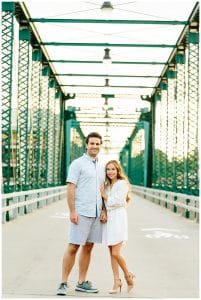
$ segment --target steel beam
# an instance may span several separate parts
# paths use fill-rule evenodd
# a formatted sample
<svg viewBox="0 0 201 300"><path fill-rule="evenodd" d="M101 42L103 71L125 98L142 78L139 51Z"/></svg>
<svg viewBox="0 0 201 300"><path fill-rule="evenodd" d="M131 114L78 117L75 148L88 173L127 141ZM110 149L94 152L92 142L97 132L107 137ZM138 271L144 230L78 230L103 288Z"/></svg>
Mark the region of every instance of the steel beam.
<svg viewBox="0 0 201 300"><path fill-rule="evenodd" d="M115 85L112 85L108 86L108 87L113 88L155 88L152 86L121 86ZM107 87L107 86L91 85L69 85L63 84L60 86L73 87L94 87L107 88Z"/></svg>
<svg viewBox="0 0 201 300"><path fill-rule="evenodd" d="M57 76L61 76L78 77L106 77L127 78L127 77L130 78L159 78L159 76L154 76L146 75L142 76L134 75L120 75L122 74L115 75L99 74L67 74L63 73L59 74L60 73L54 75Z"/></svg>
<svg viewBox="0 0 201 300"><path fill-rule="evenodd" d="M95 61L79 60L50 60L47 62L62 63L73 63L90 64L103 64L103 61ZM148 62L126 61L112 61L112 64L128 64L145 65L164 65L167 63L165 62Z"/></svg>
<svg viewBox="0 0 201 300"><path fill-rule="evenodd" d="M190 23L187 21L179 21L175 20L171 21L165 20L115 20L95 19L61 19L51 18L53 19L47 18L30 18L29 20L30 22L45 23L70 23L99 24L122 24L120 25L126 24L130 24L128 25L134 24L153 25L187 25Z"/></svg>
<svg viewBox="0 0 201 300"><path fill-rule="evenodd" d="M174 48L177 46L173 44L133 44L109 43L84 43L66 42L41 42L40 45L49 46L59 46L84 47L136 47L155 48Z"/></svg>

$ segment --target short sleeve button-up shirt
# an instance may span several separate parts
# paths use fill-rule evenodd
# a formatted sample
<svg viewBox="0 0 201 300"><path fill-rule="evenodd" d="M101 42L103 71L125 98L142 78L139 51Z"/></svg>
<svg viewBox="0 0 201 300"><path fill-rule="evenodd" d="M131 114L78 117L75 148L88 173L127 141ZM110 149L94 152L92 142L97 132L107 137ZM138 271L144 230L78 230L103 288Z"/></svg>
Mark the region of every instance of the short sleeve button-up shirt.
<svg viewBox="0 0 201 300"><path fill-rule="evenodd" d="M101 211L102 207L102 199L100 191L100 185L104 182L105 174L104 167L99 161L94 159L85 153L84 155L79 158L74 160L70 165L67 178L67 182L73 183L76 185L75 194L75 209L78 214L89 217L95 217L100 216Z"/></svg>

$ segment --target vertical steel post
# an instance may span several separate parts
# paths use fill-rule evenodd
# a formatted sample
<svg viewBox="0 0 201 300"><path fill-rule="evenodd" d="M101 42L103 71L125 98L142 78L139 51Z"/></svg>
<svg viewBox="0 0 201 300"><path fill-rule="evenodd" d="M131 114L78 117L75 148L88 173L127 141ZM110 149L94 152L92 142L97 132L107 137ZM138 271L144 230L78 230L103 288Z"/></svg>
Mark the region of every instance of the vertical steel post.
<svg viewBox="0 0 201 300"><path fill-rule="evenodd" d="M54 127L55 132L54 137L54 184L57 185L59 184L59 176L60 178L59 169L60 164L59 160L61 148L59 147L60 145L60 137L61 139L60 133L61 128L60 125L61 110L60 112L61 106L60 107L61 97L61 92L59 91L57 91L55 95L55 108Z"/></svg>
<svg viewBox="0 0 201 300"><path fill-rule="evenodd" d="M17 154L18 152L17 161L17 177L18 189L24 190L29 189L28 174L28 157L29 153L28 144L28 132L29 110L29 99L30 95L29 88L30 76L29 78L30 70L30 32L29 28L24 28L20 27L19 36L19 50L18 73L18 104L17 127Z"/></svg>
<svg viewBox="0 0 201 300"><path fill-rule="evenodd" d="M41 155L40 172L40 176L41 186L43 187L47 187L48 185L48 141L49 121L49 91L48 93L49 83L50 69L48 65L43 65L41 72L42 72L41 81L41 93L40 95L41 99L40 104L41 102L41 134L40 143Z"/></svg>
<svg viewBox="0 0 201 300"><path fill-rule="evenodd" d="M176 137L175 144L176 142L175 149L176 147L175 156L175 169L176 179L175 177L176 183L176 191L185 192L185 171L184 167L185 155L185 146L186 134L184 125L185 123L185 116L186 94L185 71L185 50L183 45L180 45L178 51L175 58L177 75L176 96L175 110L176 112Z"/></svg>
<svg viewBox="0 0 201 300"><path fill-rule="evenodd" d="M41 66L42 54L41 49L33 49L32 56L31 82L31 90L30 113L30 121L29 146L29 183L30 187L35 188L39 188L40 186L39 168L41 163L40 154L41 148L40 150L41 128L41 116L40 103L41 99L40 95L41 91L41 85L40 87L41 80L40 80L42 64Z"/></svg>
<svg viewBox="0 0 201 300"><path fill-rule="evenodd" d="M175 117L176 119L175 113L176 83L176 74L175 67L174 65L170 65L168 70L167 72L168 84L167 97L168 104L167 108L168 108L167 114L168 118L167 119L168 122L167 131L167 180L166 185L167 189L172 190L174 181L175 180L174 167L175 137Z"/></svg>
<svg viewBox="0 0 201 300"><path fill-rule="evenodd" d="M188 155L187 162L187 189L190 194L198 194L199 190L198 161L198 117L199 105L198 107L199 99L199 42L198 23L196 22L190 26L190 30L188 36L188 140L187 151Z"/></svg>
<svg viewBox="0 0 201 300"><path fill-rule="evenodd" d="M54 157L54 142L55 130L54 126L55 110L55 90L56 84L55 79L51 79L49 82L49 120L48 139L48 186L54 186Z"/></svg>

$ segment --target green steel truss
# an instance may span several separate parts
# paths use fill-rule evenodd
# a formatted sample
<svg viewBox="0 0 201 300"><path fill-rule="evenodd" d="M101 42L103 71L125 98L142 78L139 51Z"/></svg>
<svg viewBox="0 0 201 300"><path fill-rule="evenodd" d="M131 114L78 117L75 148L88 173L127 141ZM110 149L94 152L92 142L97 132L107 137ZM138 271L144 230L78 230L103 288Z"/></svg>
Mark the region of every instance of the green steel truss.
<svg viewBox="0 0 201 300"><path fill-rule="evenodd" d="M199 64L198 41L198 33L194 33L188 32L187 36L188 38L186 48L183 44L175 57L175 64L170 66L166 74L166 78L167 84L161 86L161 100L156 102L155 118L155 139L154 152L153 175L153 187L165 189L177 192L187 193L197 195L199 194L198 165L198 107L199 97L198 93L199 87Z"/></svg>
<svg viewBox="0 0 201 300"><path fill-rule="evenodd" d="M5 193L15 190L21 190L60 185L65 182L66 172L71 161L81 155L85 150L85 139L73 112L64 110L64 96L49 64L49 60L40 49L40 43L33 39L34 34L28 25L21 27L23 22L19 22L20 14L15 12L16 2L4 2L2 12L2 149L3 187ZM199 194L198 168L198 124L199 58L199 38L198 27L189 26L188 31L174 50L174 55L168 63L166 72L162 74L156 92L149 100L151 104L151 111L149 116L142 115L137 125L127 143L121 152L120 159L124 168L132 183L162 189L197 195ZM13 70L13 54L17 56L18 67L16 77ZM19 40L15 40L14 27L18 23L19 31ZM13 82L17 80L17 100L13 90ZM12 108L12 104L17 101L17 114ZM125 45L131 47L144 45ZM170 47L174 45L161 45Z"/></svg>
<svg viewBox="0 0 201 300"><path fill-rule="evenodd" d="M199 195L199 179L198 136L199 86L199 45L198 26L192 30L191 26L181 42L176 52L160 82L153 97L145 97L143 100L151 101L151 120L147 120L150 125L149 143L144 143L145 139L144 137L145 131L141 129L137 131L137 127L120 153L120 160L132 183L139 185L151 186L154 188L195 195ZM151 181L146 183L146 164L147 166L147 172L150 173ZM146 151L146 147L153 151Z"/></svg>
<svg viewBox="0 0 201 300"><path fill-rule="evenodd" d="M14 13L13 15L14 7L14 3L9 5L5 3L2 8L2 85L1 83L2 91L2 158L3 174L3 178L4 192L8 192L12 191L11 178L11 163L14 163L14 161L11 161L11 112L12 90L12 76L13 52L14 30Z"/></svg>
<svg viewBox="0 0 201 300"><path fill-rule="evenodd" d="M64 97L52 72L51 67L40 49L33 38L34 34L28 25L22 27L18 24L19 20L19 6L16 14L16 4L12 2L4 2L2 12L2 126L2 150L3 188L5 193L16 191L59 185L65 182L64 145ZM14 54L18 64L17 68L13 68L13 60ZM14 24L19 30L19 36L14 35ZM17 88L17 91L13 92L13 82Z"/></svg>

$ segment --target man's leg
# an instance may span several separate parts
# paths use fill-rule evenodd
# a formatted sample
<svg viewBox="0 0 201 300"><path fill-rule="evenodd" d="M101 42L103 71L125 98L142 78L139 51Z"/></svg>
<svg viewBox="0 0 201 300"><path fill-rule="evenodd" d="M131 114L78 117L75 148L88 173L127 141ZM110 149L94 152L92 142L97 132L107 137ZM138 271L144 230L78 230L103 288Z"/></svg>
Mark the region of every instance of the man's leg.
<svg viewBox="0 0 201 300"><path fill-rule="evenodd" d="M79 259L79 281L76 286L75 290L80 292L93 293L97 293L98 291L98 289L92 287L92 283L87 280L86 282L86 276L90 262L91 258L91 252L94 244L92 243L87 243L83 246L82 247Z"/></svg>
<svg viewBox="0 0 201 300"><path fill-rule="evenodd" d="M65 252L63 257L62 268L62 282L67 282L68 278L69 275L74 265L75 261L76 254L79 248L79 245L69 244Z"/></svg>
<svg viewBox="0 0 201 300"><path fill-rule="evenodd" d="M85 281L86 280L86 276L90 262L91 258L91 252L93 248L94 244L92 243L87 242L83 247L82 245L81 252L79 258L79 283L81 283Z"/></svg>
<svg viewBox="0 0 201 300"><path fill-rule="evenodd" d="M75 261L76 254L78 249L79 249L79 245L71 244L69 244L65 252L63 257L62 268L62 280L57 290L57 295L66 295L67 293L67 287L68 289L67 283L68 277L74 265Z"/></svg>

